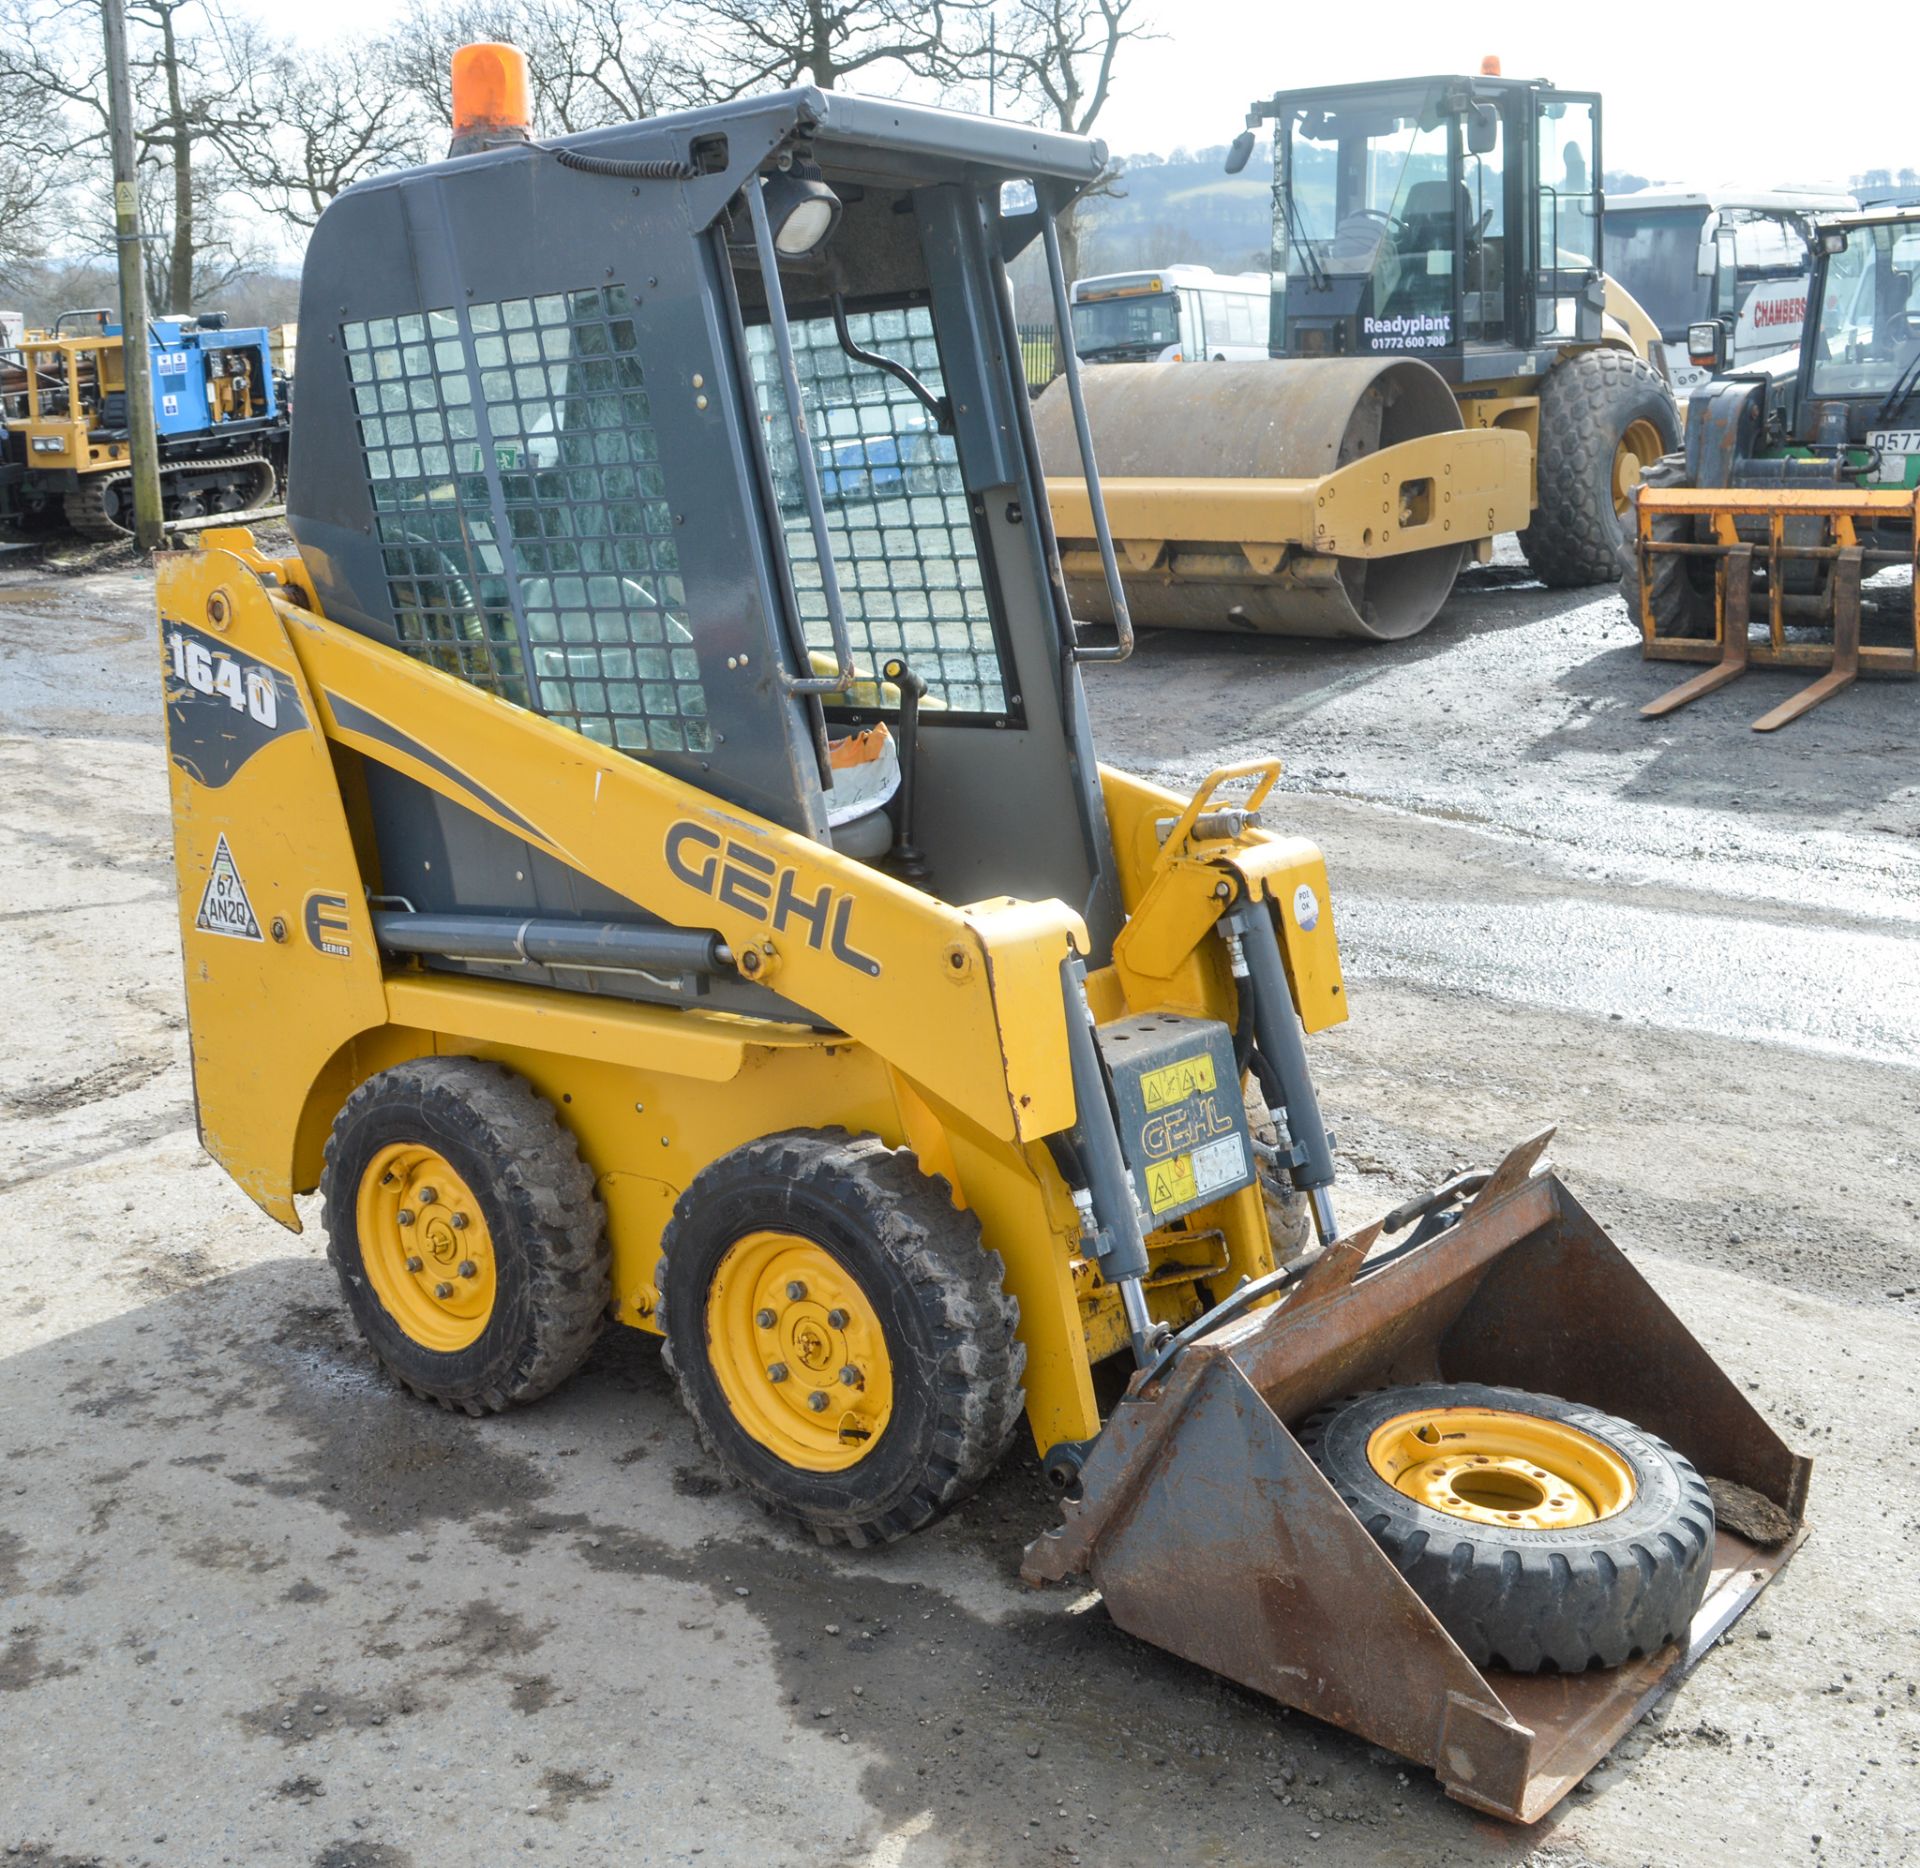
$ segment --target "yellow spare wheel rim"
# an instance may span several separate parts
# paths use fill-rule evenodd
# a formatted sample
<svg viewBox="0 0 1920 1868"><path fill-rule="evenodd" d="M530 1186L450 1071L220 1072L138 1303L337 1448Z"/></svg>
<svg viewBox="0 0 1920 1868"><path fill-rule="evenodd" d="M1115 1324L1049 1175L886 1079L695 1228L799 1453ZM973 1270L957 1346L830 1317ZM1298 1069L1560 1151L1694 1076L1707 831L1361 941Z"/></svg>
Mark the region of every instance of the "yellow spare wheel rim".
<svg viewBox="0 0 1920 1868"><path fill-rule="evenodd" d="M893 1392L891 1363L880 1318L860 1284L829 1251L803 1235L762 1230L738 1239L720 1260L708 1292L706 1323L710 1363L733 1416L750 1437L788 1465L811 1472L841 1472L857 1464L876 1444L890 1419Z"/></svg>
<svg viewBox="0 0 1920 1868"><path fill-rule="evenodd" d="M496 1296L496 1264L487 1220L470 1187L438 1151L421 1144L395 1143L378 1150L361 1178L356 1201L356 1226L363 1268L383 1307L410 1339L430 1351L452 1354L471 1345L485 1330Z"/></svg>
<svg viewBox="0 0 1920 1868"><path fill-rule="evenodd" d="M1478 1523L1524 1529L1563 1530L1595 1523L1624 1509L1635 1496L1635 1480L1629 1464L1599 1439L1563 1423L1524 1413L1476 1407L1423 1409L1394 1416L1370 1435L1366 1452L1373 1471L1402 1494L1448 1516Z"/></svg>

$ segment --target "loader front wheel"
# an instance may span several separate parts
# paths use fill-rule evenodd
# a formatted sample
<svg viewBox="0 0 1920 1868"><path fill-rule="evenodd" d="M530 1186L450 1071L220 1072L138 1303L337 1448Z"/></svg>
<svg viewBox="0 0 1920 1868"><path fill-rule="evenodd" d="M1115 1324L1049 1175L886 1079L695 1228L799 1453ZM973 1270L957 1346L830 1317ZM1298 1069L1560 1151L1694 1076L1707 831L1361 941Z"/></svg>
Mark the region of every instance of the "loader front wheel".
<svg viewBox="0 0 1920 1868"><path fill-rule="evenodd" d="M982 1246L977 1218L954 1204L945 1182L922 1174L912 1153L842 1131L791 1131L739 1147L701 1170L674 1207L657 1273L668 1357L685 1403L708 1450L757 1501L828 1543L875 1544L916 1531L972 1491L997 1463L1022 1415L1025 1353L999 1255Z"/></svg>
<svg viewBox="0 0 1920 1868"><path fill-rule="evenodd" d="M477 1415L536 1399L577 1369L599 1332L609 1299L610 1263L603 1208L572 1136L532 1085L496 1064L449 1056L404 1063L366 1080L344 1105L327 1142L322 1188L329 1253L354 1318L378 1358L405 1387L448 1408Z"/></svg>
<svg viewBox="0 0 1920 1868"><path fill-rule="evenodd" d="M1633 548L1632 490L1646 470L1680 446L1678 414L1669 388L1649 365L1622 348L1606 346L1568 356L1549 371L1541 387L1539 417L1538 506L1519 540L1530 568L1551 588L1617 582L1627 571Z"/></svg>
<svg viewBox="0 0 1920 1868"><path fill-rule="evenodd" d="M1527 1673L1615 1666L1684 1638L1710 1578L1715 1516L1706 1486L1690 1462L1651 1434L1593 1407L1499 1386L1434 1383L1364 1394L1317 1411L1296 1428L1296 1438L1463 1652L1477 1665Z"/></svg>
<svg viewBox="0 0 1920 1868"><path fill-rule="evenodd" d="M1658 637L1711 640L1715 633L1715 576L1712 562L1688 553L1653 553L1650 560L1651 579L1644 594ZM1636 544L1630 534L1626 547L1628 564L1621 582L1621 594L1634 628L1644 630L1641 578ZM1640 485L1660 487L1686 485L1685 454L1672 454L1644 470ZM1696 534L1693 520L1668 517L1655 519L1652 537L1665 542L1692 542Z"/></svg>

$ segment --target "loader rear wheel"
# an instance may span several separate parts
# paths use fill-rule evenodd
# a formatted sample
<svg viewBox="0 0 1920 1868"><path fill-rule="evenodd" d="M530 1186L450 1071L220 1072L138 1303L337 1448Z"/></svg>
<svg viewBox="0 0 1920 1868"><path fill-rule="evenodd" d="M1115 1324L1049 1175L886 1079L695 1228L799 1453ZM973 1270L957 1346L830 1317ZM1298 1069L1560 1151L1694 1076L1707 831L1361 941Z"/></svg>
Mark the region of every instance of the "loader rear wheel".
<svg viewBox="0 0 1920 1868"><path fill-rule="evenodd" d="M1519 540L1530 568L1551 588L1617 582L1630 566L1632 535L1631 491L1645 471L1680 445L1677 411L1665 383L1651 367L1624 349L1607 346L1569 356L1550 370L1541 386L1539 419L1538 506Z"/></svg>
<svg viewBox="0 0 1920 1868"><path fill-rule="evenodd" d="M915 1157L870 1135L802 1130L762 1138L715 1160L696 1177L674 1207L657 1273L668 1358L687 1408L709 1453L759 1502L827 1543L876 1544L919 1530L972 1491L996 1465L1022 1416L1025 1355L999 1255L983 1247L976 1216L954 1205L945 1181L922 1174Z"/></svg>
<svg viewBox="0 0 1920 1868"><path fill-rule="evenodd" d="M1714 572L1711 560L1685 554L1661 553L1652 556L1650 586L1646 593L1658 636L1692 639L1711 639L1715 632ZM1630 520L1626 567L1620 590L1634 627L1642 628L1640 573ZM1646 486L1673 486L1686 484L1685 454L1672 454L1645 469L1639 483ZM1653 538L1690 543L1694 536L1694 522L1683 518L1655 519Z"/></svg>
<svg viewBox="0 0 1920 1868"><path fill-rule="evenodd" d="M1619 1665L1684 1637L1710 1579L1715 1513L1705 1485L1691 1463L1650 1433L1593 1407L1504 1387L1436 1383L1379 1391L1322 1408L1296 1428L1296 1438L1464 1653L1477 1665L1527 1673Z"/></svg>
<svg viewBox="0 0 1920 1868"><path fill-rule="evenodd" d="M540 1397L578 1368L600 1330L611 1291L605 1215L572 1136L532 1085L497 1065L470 1058L434 1058L403 1064L368 1079L345 1104L328 1139L322 1185L329 1253L355 1320L379 1359L403 1385L425 1398L476 1416Z"/></svg>

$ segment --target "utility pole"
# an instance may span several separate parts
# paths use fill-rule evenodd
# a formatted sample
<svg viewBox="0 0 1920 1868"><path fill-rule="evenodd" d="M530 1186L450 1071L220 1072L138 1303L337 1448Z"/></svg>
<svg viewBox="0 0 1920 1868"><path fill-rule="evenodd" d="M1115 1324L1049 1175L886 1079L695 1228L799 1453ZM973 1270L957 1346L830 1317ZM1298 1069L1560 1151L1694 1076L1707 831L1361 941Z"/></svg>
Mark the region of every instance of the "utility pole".
<svg viewBox="0 0 1920 1868"><path fill-rule="evenodd" d="M995 14L990 11L988 17L988 107L987 114L991 117L997 114L997 22Z"/></svg>
<svg viewBox="0 0 1920 1868"><path fill-rule="evenodd" d="M117 256L120 292L123 366L132 475L135 540L141 550L150 552L161 546L163 529L141 237L139 226L134 133L123 0L100 0L105 42Z"/></svg>

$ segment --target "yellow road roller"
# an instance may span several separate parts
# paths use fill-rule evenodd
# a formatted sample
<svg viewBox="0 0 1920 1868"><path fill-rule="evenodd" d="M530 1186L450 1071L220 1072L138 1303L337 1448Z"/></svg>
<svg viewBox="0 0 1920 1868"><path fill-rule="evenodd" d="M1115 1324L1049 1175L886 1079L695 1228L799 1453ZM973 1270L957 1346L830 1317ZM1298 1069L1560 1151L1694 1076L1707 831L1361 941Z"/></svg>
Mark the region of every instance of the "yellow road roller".
<svg viewBox="0 0 1920 1868"><path fill-rule="evenodd" d="M1279 767L1253 760L1180 797L1098 764L1081 669L1128 648L1123 592L1117 642L1084 640L1059 581L1003 264L1035 239L1060 280L1053 216L1103 173L1096 142L806 88L543 142L527 132L517 57L487 46L460 55L461 154L348 190L321 217L306 258L288 557L231 528L159 560L158 603L179 906L199 1130L207 1151L283 1225L316 1188L343 1303L399 1388L474 1416L532 1401L577 1370L609 1323L658 1337L714 1465L809 1538L878 1546L922 1528L981 1484L1024 1426L1062 1503L1025 1558L1033 1579L1091 1575L1120 1624L1433 1766L1456 1796L1525 1821L1557 1799L1765 1583L1799 1540L1808 1472L1524 1142L1500 1163L1357 1229L1335 1216L1336 1154L1313 1089L1308 1040L1348 1015L1324 860L1308 841L1262 825Z"/></svg>
<svg viewBox="0 0 1920 1868"><path fill-rule="evenodd" d="M1474 77L1439 76L1283 92L1253 106L1228 168L1244 168L1257 128L1271 122L1274 140L1272 362L1109 364L1086 371L1085 396L1134 622L1291 636L1396 640L1418 633L1440 610L1465 559L1488 557L1496 534L1518 531L1529 566L1551 587L1617 581L1633 554L1630 497L1642 471L1678 445L1680 429L1657 326L1603 267L1600 98L1493 70ZM1111 620L1067 389L1057 383L1040 398L1038 424L1051 508L1070 593L1080 615ZM1071 328L1070 306L1056 294L1059 327Z"/></svg>

